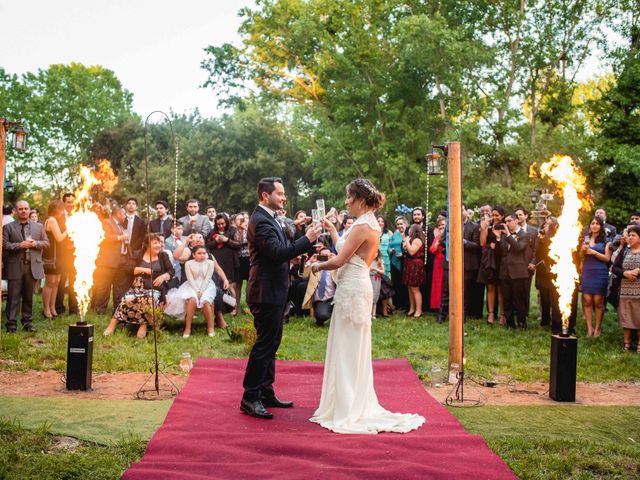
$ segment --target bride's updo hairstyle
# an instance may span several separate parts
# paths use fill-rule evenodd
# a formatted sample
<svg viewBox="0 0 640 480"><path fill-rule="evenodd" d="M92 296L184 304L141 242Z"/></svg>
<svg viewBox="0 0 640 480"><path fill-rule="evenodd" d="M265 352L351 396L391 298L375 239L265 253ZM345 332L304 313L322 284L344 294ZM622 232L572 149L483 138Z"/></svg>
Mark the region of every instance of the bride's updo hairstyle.
<svg viewBox="0 0 640 480"><path fill-rule="evenodd" d="M347 192L355 199L362 199L366 206L376 210L384 206L385 198L384 194L377 190L373 184L367 179L360 178L351 182L347 187Z"/></svg>

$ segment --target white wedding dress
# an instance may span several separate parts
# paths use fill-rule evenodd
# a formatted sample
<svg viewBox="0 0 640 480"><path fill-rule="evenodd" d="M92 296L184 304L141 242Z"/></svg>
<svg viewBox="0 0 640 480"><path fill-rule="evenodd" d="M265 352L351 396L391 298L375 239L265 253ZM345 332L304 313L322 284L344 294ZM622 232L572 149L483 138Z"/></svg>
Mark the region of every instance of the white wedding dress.
<svg viewBox="0 0 640 480"><path fill-rule="evenodd" d="M382 431L406 433L421 426L425 420L422 416L415 414L392 413L381 407L374 389L371 353L371 308L373 295L368 264L355 253L342 268L338 269L334 302L334 307L330 323L320 404L310 421L317 423L324 427L337 433L360 434L375 434ZM342 248L351 230L358 225L366 225L379 233L380 229L374 213L370 212L359 217L340 239L336 246L338 252Z"/></svg>

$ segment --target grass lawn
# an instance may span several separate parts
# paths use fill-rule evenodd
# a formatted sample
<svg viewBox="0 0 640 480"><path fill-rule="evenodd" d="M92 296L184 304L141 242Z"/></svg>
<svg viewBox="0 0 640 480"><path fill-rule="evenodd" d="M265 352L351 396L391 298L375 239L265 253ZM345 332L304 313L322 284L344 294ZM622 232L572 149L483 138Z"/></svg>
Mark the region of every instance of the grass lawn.
<svg viewBox="0 0 640 480"><path fill-rule="evenodd" d="M143 411L148 402L115 401L122 409L122 415L111 415L115 407L100 400L28 399L34 406L28 414L22 399L0 398L0 448L5 454L0 457L0 478L118 478L124 469L142 455L149 435L161 423L168 404ZM451 409L468 431L482 435L490 446L522 478L640 478L640 408L555 406L549 407L484 407L476 409ZM550 333L534 325L526 332L510 331L477 320L466 324L465 351L467 376L519 381L548 381ZM373 325L373 358L406 357L420 376L428 382L432 367L446 368L448 341L448 324L438 325L432 315L417 319L395 316L390 319L377 319ZM74 317L61 317L53 321L35 320L36 334L2 335L0 342L0 369L7 371L42 370L66 370L67 325L76 321ZM621 332L612 311L606 317L602 336L598 339L586 338L584 324L578 323L578 380L592 382L620 381L635 382L640 381L640 355L621 352ZM180 322L167 321L159 335L159 360L167 372L180 372L178 365L182 352L190 352L193 357L246 358L250 343L231 341L225 331L218 330L215 338L207 338L200 318L190 339L182 339ZM153 359L153 343L150 337L141 341L122 329L106 339L101 334L109 319L104 316L89 315L87 320L95 325L94 372L148 371ZM328 328L317 328L310 319L293 318L286 327L278 356L283 359L323 360ZM74 452L55 449L55 434L63 434L83 439ZM234 326L251 329L249 317L241 316L233 320Z"/></svg>

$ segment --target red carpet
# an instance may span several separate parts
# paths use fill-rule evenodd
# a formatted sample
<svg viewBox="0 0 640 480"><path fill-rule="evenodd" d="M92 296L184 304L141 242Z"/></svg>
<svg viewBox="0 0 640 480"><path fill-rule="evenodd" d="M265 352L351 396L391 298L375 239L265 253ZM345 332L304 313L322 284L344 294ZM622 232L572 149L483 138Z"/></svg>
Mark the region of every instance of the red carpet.
<svg viewBox="0 0 640 480"><path fill-rule="evenodd" d="M201 359L197 362L186 385L173 404L164 423L152 438L142 459L124 473L125 480L148 479L330 479L363 478L370 479L511 479L516 478L499 457L490 451L480 436L467 434L455 418L424 390L417 376L405 359L374 361L375 385L381 405L392 411L422 414L427 422L419 429L406 434L386 433L375 435L346 435L336 434L308 421L319 402L323 368L321 364L301 361L278 361L276 391L281 398L295 400L295 407L291 409L270 409L276 415L273 420L256 419L243 414L239 411L245 360Z"/></svg>

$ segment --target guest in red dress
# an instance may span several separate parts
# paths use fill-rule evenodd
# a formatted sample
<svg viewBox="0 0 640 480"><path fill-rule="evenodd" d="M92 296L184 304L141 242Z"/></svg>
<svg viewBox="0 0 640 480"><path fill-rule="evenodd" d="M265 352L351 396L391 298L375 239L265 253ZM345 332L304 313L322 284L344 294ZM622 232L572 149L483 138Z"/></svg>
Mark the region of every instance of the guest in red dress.
<svg viewBox="0 0 640 480"><path fill-rule="evenodd" d="M425 281L425 267L424 263L425 255L425 237L420 224L415 224L410 227L409 233L405 238L403 242L403 247L407 254L405 258L403 269L403 283L408 287L410 304L410 308L407 315L419 318L422 314L422 294L420 288Z"/></svg>
<svg viewBox="0 0 640 480"><path fill-rule="evenodd" d="M434 231L434 239L429 250L434 256L431 293L430 300L430 308L437 311L440 307L442 295L443 280L444 272L443 265L445 257L444 254L444 247L440 242L445 229L446 219L440 219Z"/></svg>

